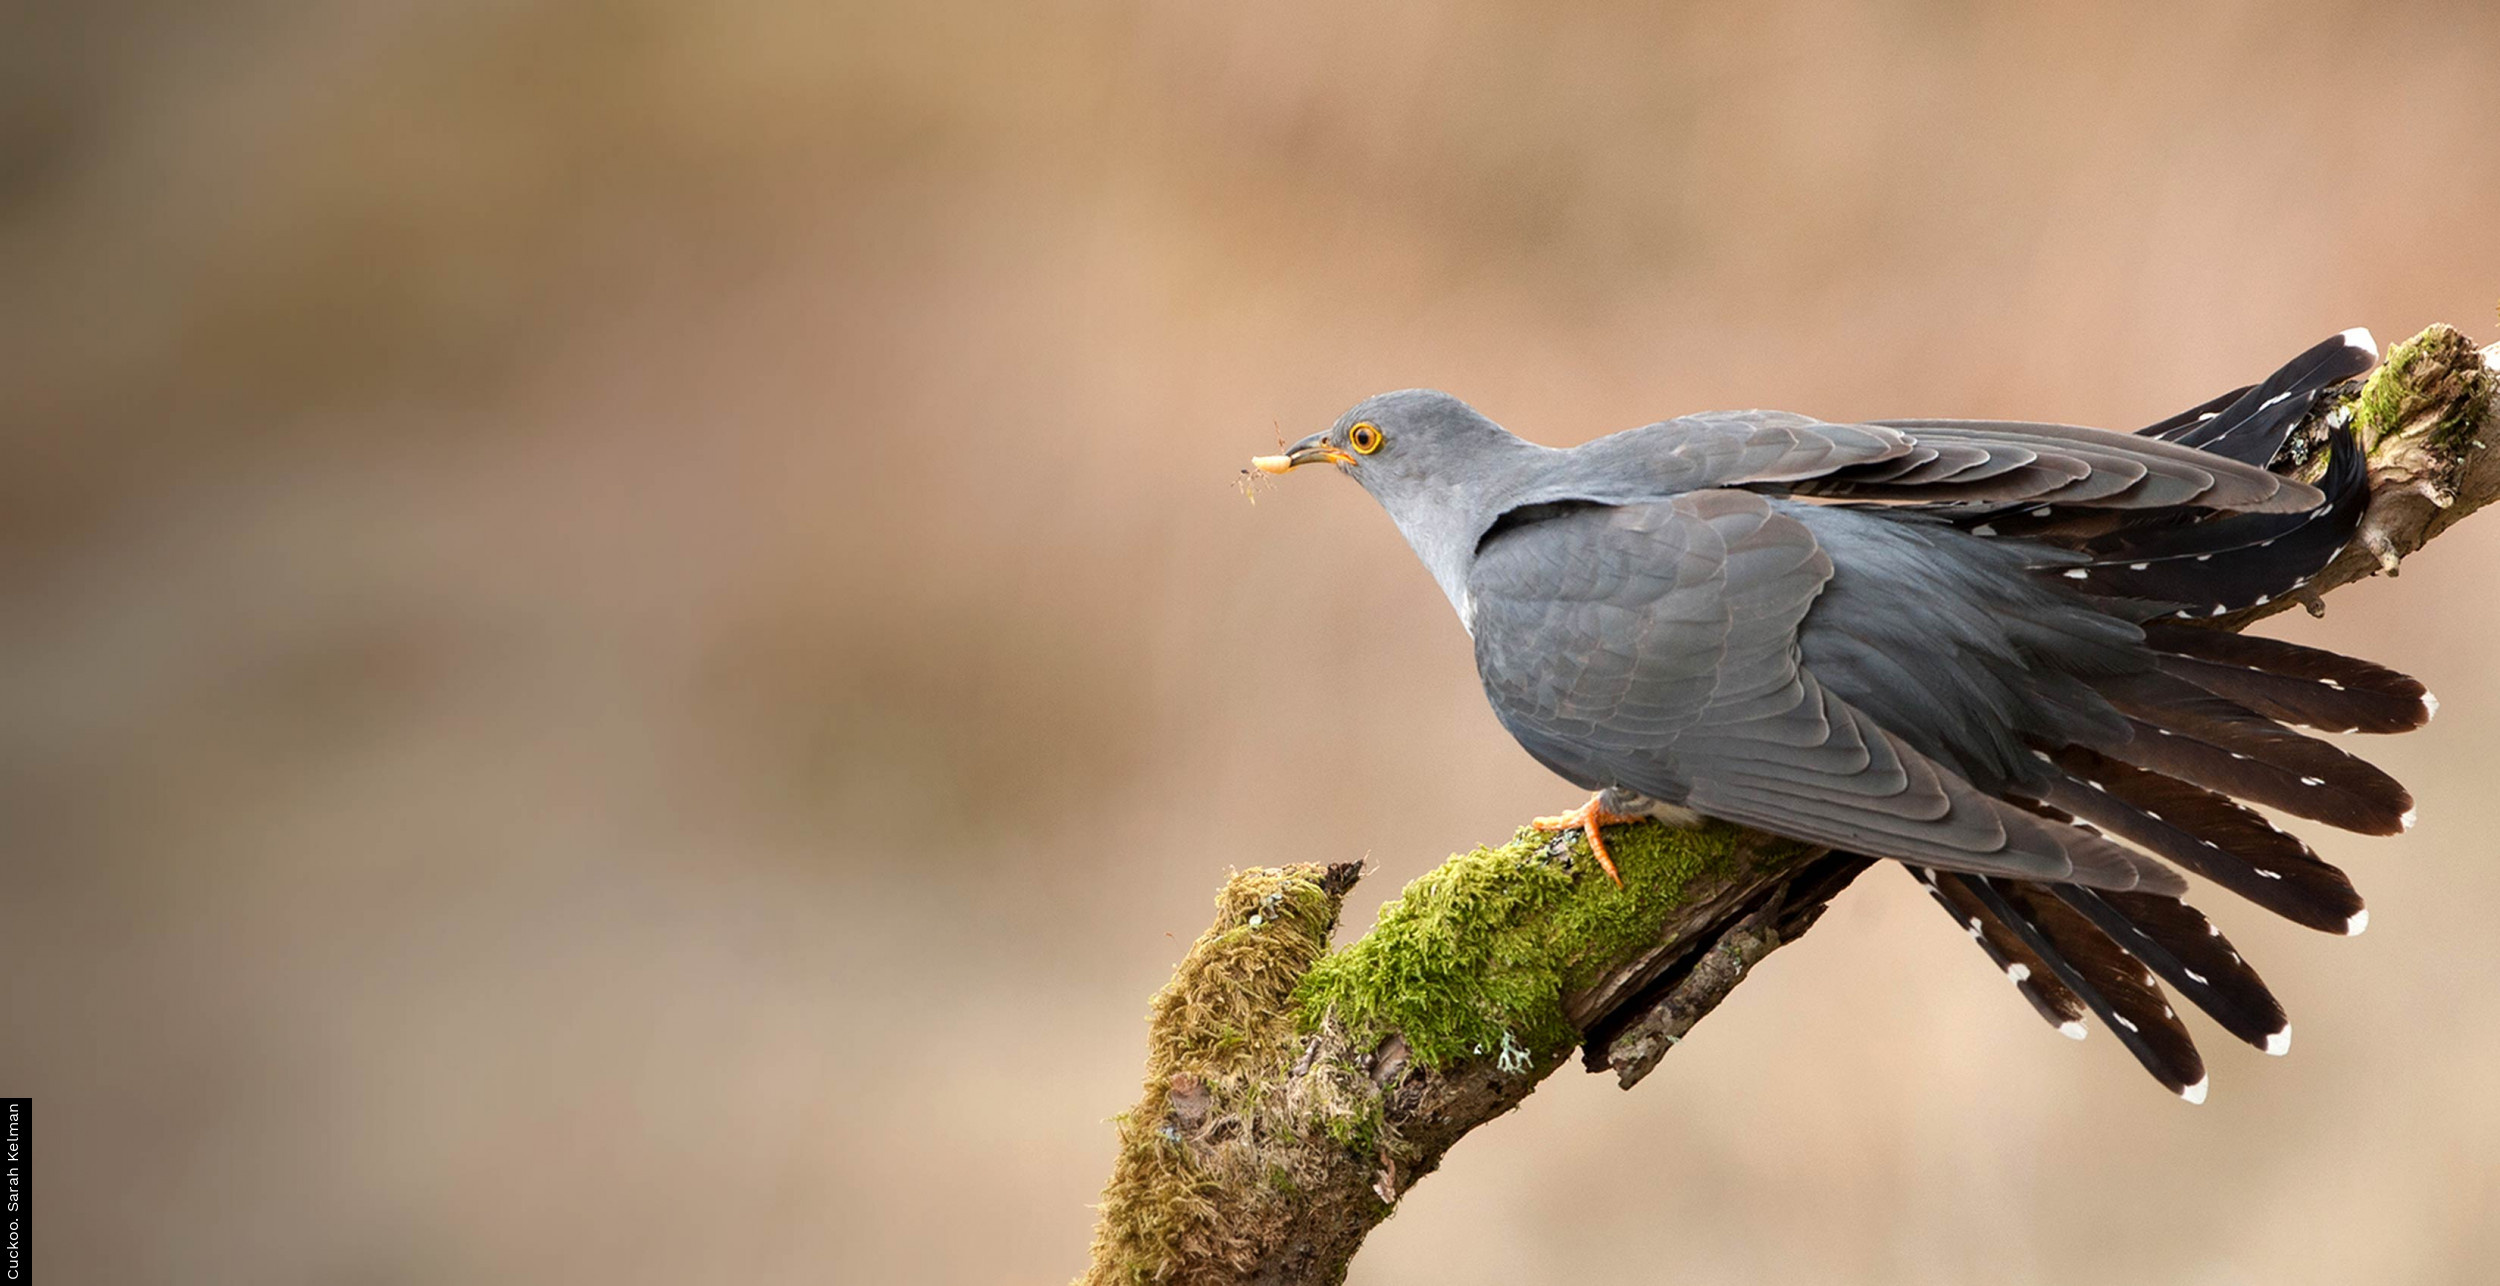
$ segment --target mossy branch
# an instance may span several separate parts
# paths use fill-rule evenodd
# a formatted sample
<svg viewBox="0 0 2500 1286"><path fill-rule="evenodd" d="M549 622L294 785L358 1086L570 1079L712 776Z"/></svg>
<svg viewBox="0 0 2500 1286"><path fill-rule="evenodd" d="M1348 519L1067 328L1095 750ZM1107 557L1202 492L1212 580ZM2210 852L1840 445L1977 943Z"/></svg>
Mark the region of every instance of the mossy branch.
<svg viewBox="0 0 2500 1286"><path fill-rule="evenodd" d="M1119 1121L1120 1157L1102 1203L1087 1283L1328 1283L1340 1281L1363 1238L1467 1132L1511 1110L1579 1048L1588 1067L1634 1085L1769 952L1797 938L1868 862L1717 822L1682 831L1646 822L1607 831L1623 885L1598 875L1580 838L1523 830L1505 844L1456 856L1410 884L1361 939L1331 952L1327 945L1358 866L1308 864L1237 872L1218 896L1218 916L1152 1003L1145 1094ZM2320 611L2319 594L2383 570L2500 492L2495 356L2441 325L2397 347L2370 380L2325 398L2286 450L2305 460L2329 431L2352 424L2370 455L2373 495L2360 537L2300 599ZM2230 629L2289 605L2286 601L2215 622Z"/></svg>

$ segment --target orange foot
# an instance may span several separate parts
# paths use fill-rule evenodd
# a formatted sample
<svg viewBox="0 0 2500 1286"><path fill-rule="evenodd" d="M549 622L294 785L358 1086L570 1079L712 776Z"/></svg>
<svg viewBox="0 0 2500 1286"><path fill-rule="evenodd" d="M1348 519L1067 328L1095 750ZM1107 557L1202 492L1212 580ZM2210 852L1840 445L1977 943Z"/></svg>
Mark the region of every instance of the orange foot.
<svg viewBox="0 0 2500 1286"><path fill-rule="evenodd" d="M1647 820L1645 815L1616 813L1600 807L1604 796L1600 793L1591 797L1581 808L1567 814L1534 818L1528 824L1534 829L1557 832L1579 829L1584 833L1593 856L1597 859L1605 873L1620 887L1622 881L1603 840L1601 827Z"/></svg>

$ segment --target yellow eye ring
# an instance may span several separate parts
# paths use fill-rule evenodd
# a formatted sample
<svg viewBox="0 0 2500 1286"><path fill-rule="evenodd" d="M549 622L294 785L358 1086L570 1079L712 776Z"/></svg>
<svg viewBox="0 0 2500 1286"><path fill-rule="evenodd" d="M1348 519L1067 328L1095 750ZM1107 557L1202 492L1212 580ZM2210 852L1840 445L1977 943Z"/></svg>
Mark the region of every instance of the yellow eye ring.
<svg viewBox="0 0 2500 1286"><path fill-rule="evenodd" d="M1383 445L1385 437L1375 424L1367 421L1355 423L1348 431L1348 444L1358 455L1371 455Z"/></svg>

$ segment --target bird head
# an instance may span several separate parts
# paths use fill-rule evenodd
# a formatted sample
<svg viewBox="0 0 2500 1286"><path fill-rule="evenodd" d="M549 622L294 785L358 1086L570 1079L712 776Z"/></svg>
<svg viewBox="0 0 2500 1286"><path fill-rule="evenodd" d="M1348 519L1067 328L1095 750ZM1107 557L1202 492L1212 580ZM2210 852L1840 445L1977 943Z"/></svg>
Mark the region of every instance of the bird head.
<svg viewBox="0 0 2500 1286"><path fill-rule="evenodd" d="M1547 449L1526 443L1455 397L1433 390L1414 389L1374 395L1346 411L1329 430L1303 438L1277 455L1254 458L1252 466L1269 474L1283 474L1305 465L1329 463L1361 484L1385 510L1465 618L1464 574L1478 538L1521 478L1523 458L1545 454Z"/></svg>
<svg viewBox="0 0 2500 1286"><path fill-rule="evenodd" d="M1280 475L1307 464L1330 463L1354 478L1395 514L1401 501L1420 489L1458 485L1491 454L1521 444L1515 437L1459 399L1434 390L1416 389L1374 395L1351 408L1329 429L1298 441L1280 454L1253 458L1252 465L1263 472Z"/></svg>

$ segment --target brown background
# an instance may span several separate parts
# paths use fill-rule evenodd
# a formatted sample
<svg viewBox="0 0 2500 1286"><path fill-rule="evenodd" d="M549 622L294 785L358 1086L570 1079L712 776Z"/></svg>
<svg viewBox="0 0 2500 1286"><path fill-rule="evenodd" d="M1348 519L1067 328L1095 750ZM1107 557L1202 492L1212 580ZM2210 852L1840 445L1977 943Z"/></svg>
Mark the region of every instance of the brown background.
<svg viewBox="0 0 2500 1286"><path fill-rule="evenodd" d="M1237 496L1240 462L1384 387L1449 387L1525 434L1560 444L1685 410L1767 404L1825 415L2015 415L2134 426L2245 380L2344 325L2396 339L2443 319L2490 339L2500 281L2500 17L2489 5L1559 5L452 2L27 5L0 19L0 826L0 1085L39 1101L45 1270L88 1282L1059 1281L1078 1268L1116 1112L1134 1096L1143 1009L1233 864L1371 856L1357 918L1442 856L1575 799L1502 736L1477 694L1464 638L1426 576L1358 490L1323 473ZM2500 520L2485 517L2286 636L2365 652L2430 681L2446 711L2427 733L2369 748L2419 791L2423 826L2403 841L2320 840L2374 899L2370 935L2335 941L2214 901L2299 1019L2294 1056L2269 1061L2203 1026L2216 1088L2202 1110L2161 1094L2110 1039L2057 1040L1905 878L1876 871L1633 1094L1572 1074L1466 1145L1372 1241L1354 1281L2485 1282L2500 1268L2499 677L2488 662Z"/></svg>

